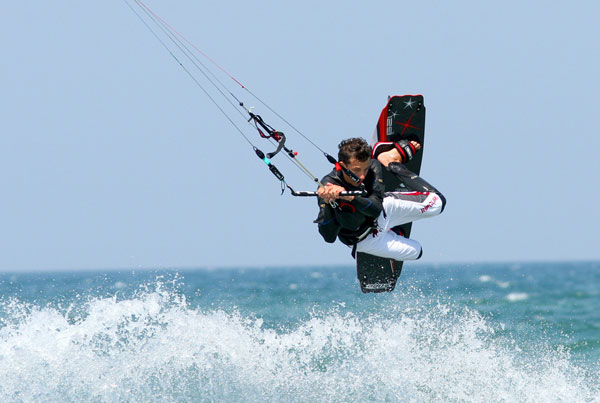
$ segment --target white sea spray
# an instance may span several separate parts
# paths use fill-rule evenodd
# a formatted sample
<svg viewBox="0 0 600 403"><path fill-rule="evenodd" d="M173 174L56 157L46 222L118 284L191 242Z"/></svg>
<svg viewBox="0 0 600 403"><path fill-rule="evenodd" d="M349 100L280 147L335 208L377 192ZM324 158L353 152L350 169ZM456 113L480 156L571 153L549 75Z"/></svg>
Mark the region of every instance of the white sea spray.
<svg viewBox="0 0 600 403"><path fill-rule="evenodd" d="M574 365L566 351L541 344L534 353L525 353L513 339L500 334L502 329L475 311L445 301L423 305L382 305L378 311L364 314L333 308L314 311L310 318L288 327L274 328L266 326L261 318L243 315L235 310L194 308L174 287L166 287L159 282L155 287L143 287L130 297L95 297L83 302L77 307L37 306L12 299L2 301L3 321L0 331L0 401L289 401L293 402L378 401L517 401L524 402L553 401L578 402L599 401L600 389L596 376Z"/></svg>

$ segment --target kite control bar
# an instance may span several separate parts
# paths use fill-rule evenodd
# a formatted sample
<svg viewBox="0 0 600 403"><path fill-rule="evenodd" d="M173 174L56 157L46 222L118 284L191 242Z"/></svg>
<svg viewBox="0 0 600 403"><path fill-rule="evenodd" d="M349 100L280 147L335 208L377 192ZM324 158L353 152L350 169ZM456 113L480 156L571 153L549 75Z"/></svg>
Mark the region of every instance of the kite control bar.
<svg viewBox="0 0 600 403"><path fill-rule="evenodd" d="M288 185L287 187L290 189L291 193L293 196L302 197L317 197L318 193L314 191L296 191ZM340 192L339 196L366 196L368 191L364 190L357 190L355 191L344 191Z"/></svg>
<svg viewBox="0 0 600 403"><path fill-rule="evenodd" d="M278 170L276 166L272 164L269 158L258 148L254 147L254 150L257 156L266 163L269 169L277 179L281 181L282 187L282 195L286 187L290 190L293 196L302 197L318 197L318 193L314 191L296 191L286 182L283 174ZM340 192L339 196L365 196L369 193L363 188L363 189L352 191L344 191Z"/></svg>

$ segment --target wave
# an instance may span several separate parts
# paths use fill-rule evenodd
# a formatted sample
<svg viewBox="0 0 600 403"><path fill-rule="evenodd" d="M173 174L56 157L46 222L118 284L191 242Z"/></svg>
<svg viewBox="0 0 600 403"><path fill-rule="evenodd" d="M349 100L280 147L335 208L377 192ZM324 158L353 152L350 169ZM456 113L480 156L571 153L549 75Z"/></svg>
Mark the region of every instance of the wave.
<svg viewBox="0 0 600 403"><path fill-rule="evenodd" d="M236 311L192 307L182 294L159 285L153 290L142 290L129 297L92 298L79 304L39 307L13 299L1 301L2 322L0 332L0 401L7 401L280 401L524 401L599 401L600 388L597 376L573 364L567 351L542 346L532 354L525 352L513 341L505 337L477 312L445 303L424 307L401 308L389 305L374 313L342 313L334 309L314 313L309 319L287 328L267 328L260 318L245 316Z"/></svg>

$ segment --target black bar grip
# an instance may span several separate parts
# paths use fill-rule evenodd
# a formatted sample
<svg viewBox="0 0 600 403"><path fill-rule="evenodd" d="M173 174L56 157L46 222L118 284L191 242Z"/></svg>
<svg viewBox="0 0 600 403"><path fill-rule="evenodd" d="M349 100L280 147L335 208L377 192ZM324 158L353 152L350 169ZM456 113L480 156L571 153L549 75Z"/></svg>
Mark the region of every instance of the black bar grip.
<svg viewBox="0 0 600 403"><path fill-rule="evenodd" d="M290 188L293 196L304 197L317 197L318 193L314 191L296 191ZM366 196L367 192L364 190L357 190L355 191L344 191L340 192L340 196Z"/></svg>

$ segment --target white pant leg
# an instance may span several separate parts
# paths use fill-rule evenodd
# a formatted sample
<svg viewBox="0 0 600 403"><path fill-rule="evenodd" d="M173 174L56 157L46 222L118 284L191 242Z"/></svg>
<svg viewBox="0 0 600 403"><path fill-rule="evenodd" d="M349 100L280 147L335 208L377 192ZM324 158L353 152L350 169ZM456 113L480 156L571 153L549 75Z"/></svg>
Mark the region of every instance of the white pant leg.
<svg viewBox="0 0 600 403"><path fill-rule="evenodd" d="M440 214L443 206L443 201L436 193L406 192L389 192L383 200L383 205L386 216L385 220L379 221L380 225L383 227L383 231L387 231L393 227Z"/></svg>
<svg viewBox="0 0 600 403"><path fill-rule="evenodd" d="M393 227L440 214L443 206L443 200L436 193L408 192L389 192L383 200L384 212L378 218L378 231L375 236L370 235L362 241L357 244L357 251L400 261L417 259L421 254L422 248L419 242L399 235L389 229Z"/></svg>
<svg viewBox="0 0 600 403"><path fill-rule="evenodd" d="M357 244L357 251L377 256L401 261L417 259L421 254L422 247L417 241L403 237L390 230L379 231L375 236L370 235L362 241Z"/></svg>

